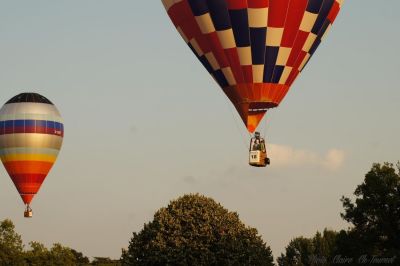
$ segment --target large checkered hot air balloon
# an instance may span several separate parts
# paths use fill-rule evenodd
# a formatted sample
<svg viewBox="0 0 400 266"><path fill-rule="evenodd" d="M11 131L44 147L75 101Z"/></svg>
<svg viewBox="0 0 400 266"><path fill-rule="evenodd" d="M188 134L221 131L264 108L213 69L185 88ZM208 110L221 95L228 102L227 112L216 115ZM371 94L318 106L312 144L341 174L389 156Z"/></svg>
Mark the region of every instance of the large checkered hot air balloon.
<svg viewBox="0 0 400 266"><path fill-rule="evenodd" d="M12 98L4 105L0 111L0 158L26 206L25 217L32 217L32 211L29 205L34 197L38 192L47 175L55 162L63 141L64 129L61 116L57 109L47 98L35 93L22 93Z"/></svg>
<svg viewBox="0 0 400 266"><path fill-rule="evenodd" d="M197 57L223 90L235 107L240 115L249 132L253 133L268 110L279 105L295 80L315 52L334 21L340 10L343 0L162 0L170 18L178 31Z"/></svg>

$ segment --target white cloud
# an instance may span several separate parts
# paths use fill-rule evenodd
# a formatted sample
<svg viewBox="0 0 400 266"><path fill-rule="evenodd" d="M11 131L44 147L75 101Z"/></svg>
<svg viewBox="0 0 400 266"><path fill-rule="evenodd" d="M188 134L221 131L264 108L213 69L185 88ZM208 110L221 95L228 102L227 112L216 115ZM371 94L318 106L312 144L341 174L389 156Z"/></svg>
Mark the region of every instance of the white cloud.
<svg viewBox="0 0 400 266"><path fill-rule="evenodd" d="M292 148L294 147L273 144L269 144L269 155L273 164L279 166L305 166L322 167L331 170L336 170L340 168L343 164L345 159L345 153L343 150L335 149L331 149L326 152L326 154L322 155L312 151Z"/></svg>

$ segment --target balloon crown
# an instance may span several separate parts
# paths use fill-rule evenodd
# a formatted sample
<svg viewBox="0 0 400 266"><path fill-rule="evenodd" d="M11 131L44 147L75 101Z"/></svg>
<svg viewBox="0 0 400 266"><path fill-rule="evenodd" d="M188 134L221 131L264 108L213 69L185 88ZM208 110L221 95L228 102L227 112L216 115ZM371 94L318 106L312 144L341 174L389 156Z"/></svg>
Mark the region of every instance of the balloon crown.
<svg viewBox="0 0 400 266"><path fill-rule="evenodd" d="M33 93L32 92L28 93L22 93L10 99L6 104L15 103L27 102L38 103L53 104L52 102L45 97L37 93Z"/></svg>

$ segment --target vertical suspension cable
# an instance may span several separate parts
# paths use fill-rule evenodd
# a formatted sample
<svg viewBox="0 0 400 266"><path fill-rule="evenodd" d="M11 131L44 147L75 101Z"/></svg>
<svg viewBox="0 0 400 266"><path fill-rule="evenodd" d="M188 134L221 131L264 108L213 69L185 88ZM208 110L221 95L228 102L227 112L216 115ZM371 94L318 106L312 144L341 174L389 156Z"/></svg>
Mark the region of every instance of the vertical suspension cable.
<svg viewBox="0 0 400 266"><path fill-rule="evenodd" d="M228 104L228 109L229 109L235 123L235 125L239 133L242 144L243 143L246 150L247 151L248 149L248 145L246 141L245 140L246 136L243 137L243 134L241 130L239 124L238 126L237 117L236 119L235 114L233 110L232 109L231 103L228 101L227 100ZM249 132L250 137L251 139L251 135Z"/></svg>

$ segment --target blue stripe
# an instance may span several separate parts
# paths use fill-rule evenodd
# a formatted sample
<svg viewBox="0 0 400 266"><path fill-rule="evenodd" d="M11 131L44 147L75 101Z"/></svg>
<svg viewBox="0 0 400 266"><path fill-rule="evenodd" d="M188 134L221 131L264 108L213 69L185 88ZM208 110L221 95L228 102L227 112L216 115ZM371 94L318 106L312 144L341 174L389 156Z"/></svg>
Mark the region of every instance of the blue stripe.
<svg viewBox="0 0 400 266"><path fill-rule="evenodd" d="M272 82L273 83L279 83L281 77L283 73L285 67L283 66L281 66L277 65L276 67L275 65L274 72Z"/></svg>
<svg viewBox="0 0 400 266"><path fill-rule="evenodd" d="M203 15L207 13L209 13L208 5L206 0L188 0L190 6L194 15L195 16L199 16Z"/></svg>
<svg viewBox="0 0 400 266"><path fill-rule="evenodd" d="M4 122L4 127L13 127L14 121L13 120L9 120Z"/></svg>
<svg viewBox="0 0 400 266"><path fill-rule="evenodd" d="M214 26L217 31L221 31L226 30L231 28L231 23L227 5L225 0L208 0L208 5L210 12L214 25Z"/></svg>
<svg viewBox="0 0 400 266"><path fill-rule="evenodd" d="M316 21L311 32L317 35L320 31L324 24L334 3L334 0L324 0L323 4Z"/></svg>
<svg viewBox="0 0 400 266"><path fill-rule="evenodd" d="M198 57L199 60L210 74L211 73L213 72L213 69L211 65L208 61L206 57L204 56L200 57Z"/></svg>
<svg viewBox="0 0 400 266"><path fill-rule="evenodd" d="M267 46L266 48L265 61L264 76L263 81L264 83L268 83L272 82L274 71L274 69L279 51L279 48L281 47Z"/></svg>
<svg viewBox="0 0 400 266"><path fill-rule="evenodd" d="M46 127L47 125L47 121L43 120L37 120L36 122L36 126L42 127Z"/></svg>
<svg viewBox="0 0 400 266"><path fill-rule="evenodd" d="M47 121L47 123L46 127L49 128L55 128L55 122L53 121Z"/></svg>
<svg viewBox="0 0 400 266"><path fill-rule="evenodd" d="M241 9L243 10L231 10L229 11L233 30L237 46L238 47L249 47L250 45L250 38L249 29L248 14L246 9Z"/></svg>
<svg viewBox="0 0 400 266"><path fill-rule="evenodd" d="M252 55L252 61L254 65L264 65L265 53L266 37L267 29L265 28L250 28L251 45Z"/></svg>
<svg viewBox="0 0 400 266"><path fill-rule="evenodd" d="M221 88L224 88L228 86L229 84L226 79L225 76L221 70L218 70L216 71L212 74Z"/></svg>
<svg viewBox="0 0 400 266"><path fill-rule="evenodd" d="M16 127L21 126L19 127L23 126L21 127L25 126L25 120L14 120L14 126Z"/></svg>
<svg viewBox="0 0 400 266"><path fill-rule="evenodd" d="M322 4L324 0L309 0L308 3L306 10L306 11L316 14L318 14L321 8Z"/></svg>
<svg viewBox="0 0 400 266"><path fill-rule="evenodd" d="M36 120L25 120L25 126L36 126Z"/></svg>
<svg viewBox="0 0 400 266"><path fill-rule="evenodd" d="M37 126L51 128L62 129L63 131L63 124L59 122L42 120L7 120L5 121L0 121L0 128L5 128L22 127L27 126L25 127L33 126Z"/></svg>

